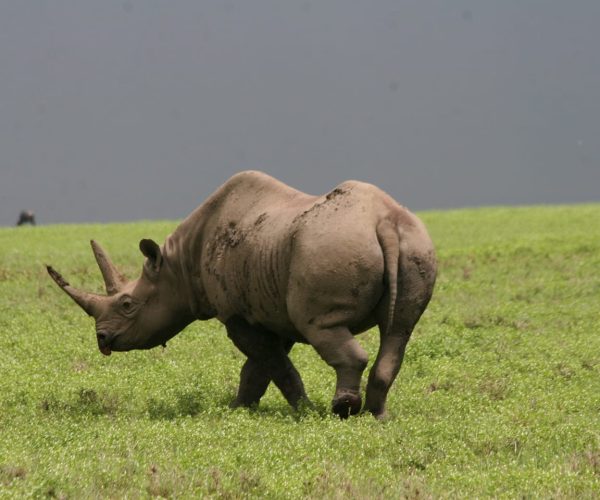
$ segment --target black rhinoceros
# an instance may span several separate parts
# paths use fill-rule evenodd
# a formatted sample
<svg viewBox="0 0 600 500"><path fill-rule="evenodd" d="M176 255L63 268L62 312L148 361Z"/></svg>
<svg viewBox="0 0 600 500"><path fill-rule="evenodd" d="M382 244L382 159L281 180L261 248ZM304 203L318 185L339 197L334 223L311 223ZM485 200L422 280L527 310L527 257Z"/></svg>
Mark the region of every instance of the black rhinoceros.
<svg viewBox="0 0 600 500"><path fill-rule="evenodd" d="M343 418L361 411L360 380L369 358L354 336L378 324L381 344L367 383L365 409L380 418L384 415L387 394L401 366L405 349L414 327L430 300L436 276L435 250L422 221L378 188L358 181L346 181L324 196L311 196L290 187L265 174L249 170L233 176L178 226L161 247L149 238L140 241L140 250L146 258L140 279L128 282L116 269L100 246L92 240L92 247L106 285L107 296L88 293L72 287L51 266L47 269L56 283L96 321L96 334L100 351L107 356L113 351L150 348L163 344L193 321L216 318L224 324L230 339L248 357L241 371L239 390L233 406L257 405L272 380L294 408L307 397L301 378L287 355L295 342L309 343L336 372L337 384L331 409Z"/></svg>
<svg viewBox="0 0 600 500"><path fill-rule="evenodd" d="M19 215L19 218L16 224L18 226L24 225L25 224L34 225L36 224L35 219L35 215L33 211L29 210L22 210Z"/></svg>

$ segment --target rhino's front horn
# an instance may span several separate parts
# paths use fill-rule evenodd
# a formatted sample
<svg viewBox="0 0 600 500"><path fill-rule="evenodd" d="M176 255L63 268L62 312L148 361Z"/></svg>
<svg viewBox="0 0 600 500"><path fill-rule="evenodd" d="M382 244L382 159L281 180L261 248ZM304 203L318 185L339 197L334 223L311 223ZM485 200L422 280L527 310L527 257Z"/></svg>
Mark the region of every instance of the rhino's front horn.
<svg viewBox="0 0 600 500"><path fill-rule="evenodd" d="M105 282L106 289L108 296L113 295L119 292L127 282L123 275L119 272L111 261L108 255L96 241L91 240L91 246Z"/></svg>
<svg viewBox="0 0 600 500"><path fill-rule="evenodd" d="M46 266L48 273L61 289L71 297L88 315L93 316L98 312L98 303L104 298L101 296L79 290L71 286L62 276L62 275L55 270L50 266Z"/></svg>

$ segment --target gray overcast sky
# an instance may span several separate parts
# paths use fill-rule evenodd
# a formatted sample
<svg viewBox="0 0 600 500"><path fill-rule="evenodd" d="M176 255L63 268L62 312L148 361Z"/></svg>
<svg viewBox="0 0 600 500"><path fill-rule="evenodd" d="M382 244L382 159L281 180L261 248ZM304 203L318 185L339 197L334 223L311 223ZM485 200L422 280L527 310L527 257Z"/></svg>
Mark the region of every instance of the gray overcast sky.
<svg viewBox="0 0 600 500"><path fill-rule="evenodd" d="M21 1L0 0L0 225L14 225L21 208L34 209L40 223L183 218L231 174L242 169L261 169L296 187L315 194L327 191L346 178L372 181L414 210L479 205L600 201L600 2L596 0L411 0L225 1L221 0Z"/></svg>

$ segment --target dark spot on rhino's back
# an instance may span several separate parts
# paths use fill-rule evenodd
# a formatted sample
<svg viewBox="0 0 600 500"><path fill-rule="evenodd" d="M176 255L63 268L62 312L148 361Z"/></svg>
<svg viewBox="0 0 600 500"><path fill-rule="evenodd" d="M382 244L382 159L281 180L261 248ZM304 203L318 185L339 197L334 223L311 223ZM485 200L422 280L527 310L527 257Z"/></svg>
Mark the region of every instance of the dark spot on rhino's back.
<svg viewBox="0 0 600 500"><path fill-rule="evenodd" d="M254 223L254 226L257 227L261 225L266 220L268 216L266 212L262 212L257 218Z"/></svg>
<svg viewBox="0 0 600 500"><path fill-rule="evenodd" d="M331 200L337 197L344 194L348 191L346 189L339 187L338 187L336 188L326 195L326 200Z"/></svg>
<svg viewBox="0 0 600 500"><path fill-rule="evenodd" d="M223 249L227 247L234 248L245 239L246 235L242 229L238 228L236 222L230 221L227 226L217 231L215 241L217 249Z"/></svg>
<svg viewBox="0 0 600 500"><path fill-rule="evenodd" d="M348 188L337 187L325 196L325 200L316 203L306 210L300 214L296 216L292 222L292 225L296 224L296 223L306 219L309 215L313 214L317 214L319 210L326 206L329 202L349 192Z"/></svg>

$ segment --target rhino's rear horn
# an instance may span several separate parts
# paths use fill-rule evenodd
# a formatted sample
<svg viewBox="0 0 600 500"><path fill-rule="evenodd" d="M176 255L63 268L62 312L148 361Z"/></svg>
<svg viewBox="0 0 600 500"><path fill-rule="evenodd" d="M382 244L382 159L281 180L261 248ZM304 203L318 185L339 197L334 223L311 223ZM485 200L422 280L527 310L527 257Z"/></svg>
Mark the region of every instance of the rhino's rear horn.
<svg viewBox="0 0 600 500"><path fill-rule="evenodd" d="M63 291L69 295L88 315L93 316L98 312L98 304L103 298L103 297L76 289L69 284L62 276L62 275L55 270L50 266L46 266L48 272L51 277Z"/></svg>
<svg viewBox="0 0 600 500"><path fill-rule="evenodd" d="M108 296L113 295L119 292L127 282L126 278L119 272L111 261L108 255L96 241L91 240L91 245L97 262L102 274L105 284Z"/></svg>

